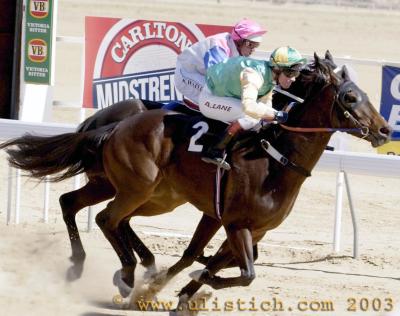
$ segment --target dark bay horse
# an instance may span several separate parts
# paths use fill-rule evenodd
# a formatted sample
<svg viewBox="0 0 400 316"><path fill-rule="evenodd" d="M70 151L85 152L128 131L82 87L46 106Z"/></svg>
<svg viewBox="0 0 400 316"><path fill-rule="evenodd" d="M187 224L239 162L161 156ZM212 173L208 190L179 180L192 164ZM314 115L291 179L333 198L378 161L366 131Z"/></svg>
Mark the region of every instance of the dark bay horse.
<svg viewBox="0 0 400 316"><path fill-rule="evenodd" d="M75 218L77 213L84 208L101 202L111 198L116 194L114 188L106 177L106 176L99 162L99 168L92 168L85 170L88 177L88 183L82 188L61 195L60 200L60 204L62 209L63 217L67 227L71 244L72 252L71 260L73 263L67 274L69 280L73 280L80 277L83 269L83 265L86 255L83 247L81 241ZM76 132L85 132L109 125L112 126L129 117L148 110L159 109L163 106L160 103L147 100L131 99L119 102L97 112L79 125ZM206 258L199 256L200 250L194 251L194 246L200 243L205 246L206 241L210 238L203 239L200 232L207 228L210 231L212 226L216 232L222 224L217 220L204 214L200 222L194 237L200 236L195 238L183 255L179 269L180 270L188 266L196 259L201 262L206 262ZM154 257L144 244L140 244L140 241L129 225L127 220L121 226L126 230L126 234L130 240L135 240L132 245L139 245L134 249L138 254L144 267L152 267L154 263ZM286 96L278 95L274 95L274 107L280 109L290 101ZM325 55L325 60L332 69L336 68L331 54L328 50ZM298 96L304 97L305 90L301 87L294 92ZM47 175L48 171L41 170L43 174ZM168 211L166 205L164 212ZM258 248L254 247L255 253ZM33 176L42 176L33 174Z"/></svg>
<svg viewBox="0 0 400 316"><path fill-rule="evenodd" d="M102 168L102 164L98 162L98 168L90 168L86 171L88 178L88 183L82 188L61 195L60 202L64 220L68 230L72 251L71 260L73 264L68 271L67 276L68 280L72 281L80 277L83 270L83 266L86 255L81 241L75 218L77 213L82 209L114 197L115 193L114 188L107 178ZM84 132L106 126L107 125L113 126L126 118L148 110L159 109L163 106L160 103L147 100L131 99L119 102L97 112L79 125L76 132ZM216 232L221 226L221 222L204 214L200 222L193 239L188 248L184 253L179 263L174 267L177 272L187 267L195 260L205 263L207 258L201 256L202 250L198 245L204 245L210 240L211 231ZM133 241L131 246L135 246L134 250L140 257L142 265L151 269L154 265L154 256L140 240L130 226L128 221L124 221L121 225L128 239ZM274 95L274 107L281 108L291 100L286 97L281 95ZM325 60L331 68L336 68L331 55L328 50L325 55ZM301 87L294 92L298 96L304 97L305 90ZM169 208L166 204L161 211L164 213L172 210L173 204ZM210 234L206 235L201 233L205 228ZM257 257L257 248L254 246L255 257ZM154 205L154 202L148 202L149 206Z"/></svg>
<svg viewBox="0 0 400 316"><path fill-rule="evenodd" d="M69 156L63 151L64 160L56 167L50 164L40 155L35 156L35 150L40 149L40 154L48 146L48 153L55 138L35 142L35 137L27 136L5 143L2 147L17 145L17 149L9 149L10 162L20 168L27 170L39 177L69 168L61 177L91 170L96 152L102 154L104 171L113 188L114 200L96 217L96 221L119 255L122 264L120 290L124 291L123 284L133 288L136 261L132 249L132 242L120 226L134 215L153 215L177 205L189 201L210 218L215 218L213 203L213 175L215 168L200 161L199 155L187 152L188 141L179 142L173 136L179 131L179 125L167 123L173 121L173 114L160 110L141 113L125 120L110 131L106 128L58 136L65 148L69 147ZM263 237L267 231L279 225L289 213L305 178L304 174L270 159L259 142L265 138L291 162L310 172L322 153L334 130L319 132L294 131L279 127L277 132L262 131L234 150L231 159L234 168L228 173L224 201L224 209L221 222L224 227L228 237L218 252L208 263L206 269L195 275L196 279L181 291L182 295L192 295L204 282L215 288L250 284L255 276L253 262L253 245ZM348 77L344 68L340 78L335 75L330 67L316 57L313 69L300 76L298 83L306 91L306 103L291 110L289 124L306 128L350 128L349 132L369 140L373 146L381 145L389 139L390 127L373 107L366 96ZM231 262L233 257L241 270L240 276L232 278L220 278L214 274ZM365 135L358 134L354 130L362 127Z"/></svg>

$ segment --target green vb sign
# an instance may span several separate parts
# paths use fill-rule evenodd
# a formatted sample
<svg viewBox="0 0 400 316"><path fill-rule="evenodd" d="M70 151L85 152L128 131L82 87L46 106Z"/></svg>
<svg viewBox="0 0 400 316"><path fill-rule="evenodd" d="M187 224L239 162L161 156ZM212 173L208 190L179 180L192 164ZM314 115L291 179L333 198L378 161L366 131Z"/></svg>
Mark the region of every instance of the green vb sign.
<svg viewBox="0 0 400 316"><path fill-rule="evenodd" d="M25 81L29 83L44 84L51 85L51 66L53 26L53 5L55 0L27 0L26 11L25 38L25 52L24 75Z"/></svg>

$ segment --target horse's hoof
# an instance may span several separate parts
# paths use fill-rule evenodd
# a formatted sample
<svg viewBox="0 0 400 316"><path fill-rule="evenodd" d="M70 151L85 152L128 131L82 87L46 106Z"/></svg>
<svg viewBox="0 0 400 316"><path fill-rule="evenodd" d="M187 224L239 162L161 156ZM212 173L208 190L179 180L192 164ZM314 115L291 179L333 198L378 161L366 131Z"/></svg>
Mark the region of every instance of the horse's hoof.
<svg viewBox="0 0 400 316"><path fill-rule="evenodd" d="M191 315L190 311L189 313L188 303L190 298L189 297L187 294L182 294L184 295L180 295L176 309L170 312L170 316L174 316Z"/></svg>
<svg viewBox="0 0 400 316"><path fill-rule="evenodd" d="M131 293L133 289L133 288L128 285L122 280L121 271L122 270L117 270L114 275L113 280L113 284L118 287L120 294L123 298L127 298Z"/></svg>
<svg viewBox="0 0 400 316"><path fill-rule="evenodd" d="M205 269L200 269L202 270L197 270L190 273L189 275L194 281L199 282L200 282L201 276L202 278L204 271L205 273Z"/></svg>
<svg viewBox="0 0 400 316"><path fill-rule="evenodd" d="M155 264L153 264L147 267L145 272L144 274L144 278L145 280L152 279L157 273L157 268Z"/></svg>
<svg viewBox="0 0 400 316"><path fill-rule="evenodd" d="M68 268L66 275L66 279L68 282L72 282L77 280L80 279L83 271L83 265L72 265L72 266Z"/></svg>
<svg viewBox="0 0 400 316"><path fill-rule="evenodd" d="M124 300L122 296L119 294L115 295L114 295L112 299L113 304L117 306L120 306L124 304Z"/></svg>

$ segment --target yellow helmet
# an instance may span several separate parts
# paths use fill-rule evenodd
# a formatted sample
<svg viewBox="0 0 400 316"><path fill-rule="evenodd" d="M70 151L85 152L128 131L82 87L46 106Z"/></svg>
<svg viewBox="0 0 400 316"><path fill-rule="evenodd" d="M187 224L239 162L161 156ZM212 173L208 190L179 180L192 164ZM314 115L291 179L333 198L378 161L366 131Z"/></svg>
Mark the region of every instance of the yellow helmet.
<svg viewBox="0 0 400 316"><path fill-rule="evenodd" d="M270 58L270 65L274 67L285 68L291 68L294 66L300 66L306 63L306 58L303 58L299 52L295 49L291 47L287 46L283 46L285 47L280 47L276 49L271 53Z"/></svg>

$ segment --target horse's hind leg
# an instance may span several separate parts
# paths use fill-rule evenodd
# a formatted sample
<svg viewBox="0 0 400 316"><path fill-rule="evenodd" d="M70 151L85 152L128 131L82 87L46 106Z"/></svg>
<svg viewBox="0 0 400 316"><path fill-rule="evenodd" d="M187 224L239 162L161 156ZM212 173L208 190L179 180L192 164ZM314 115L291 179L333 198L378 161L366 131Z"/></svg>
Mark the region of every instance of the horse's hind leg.
<svg viewBox="0 0 400 316"><path fill-rule="evenodd" d="M133 250L137 253L141 261L141 264L145 267L149 269L151 269L155 267L155 259L153 254L144 244L132 229L129 223L129 219L128 219L121 222L120 227L124 234L127 241L131 246Z"/></svg>
<svg viewBox="0 0 400 316"><path fill-rule="evenodd" d="M90 178L88 183L80 189L60 195L59 201L62 211L64 221L67 227L72 250L72 254L70 258L73 264L67 271L67 280L72 281L78 279L82 275L84 261L86 256L80 237L76 222L76 214L83 208L106 200L112 197L115 193L115 191L111 184L105 179L99 179L96 181Z"/></svg>
<svg viewBox="0 0 400 316"><path fill-rule="evenodd" d="M166 182L161 179L154 191L150 199L136 209L133 215L138 216L150 216L167 213L173 210L178 206L186 202L186 200L180 197ZM151 275L155 270L155 260L154 256L148 248L143 243L130 226L128 220L125 220L120 224L123 228L127 239L134 250L139 256L141 260L141 264L148 269L148 271Z"/></svg>
<svg viewBox="0 0 400 316"><path fill-rule="evenodd" d="M96 216L96 222L106 237L113 247L119 258L123 268L114 275L114 283L119 289L120 293L123 297L127 297L130 293L134 285L134 272L137 262L131 247L130 242L127 242L125 233L119 224L130 217L141 204L145 203L150 194L149 192L144 191L140 194L127 191L127 192L118 192L115 199L109 203L107 207Z"/></svg>

